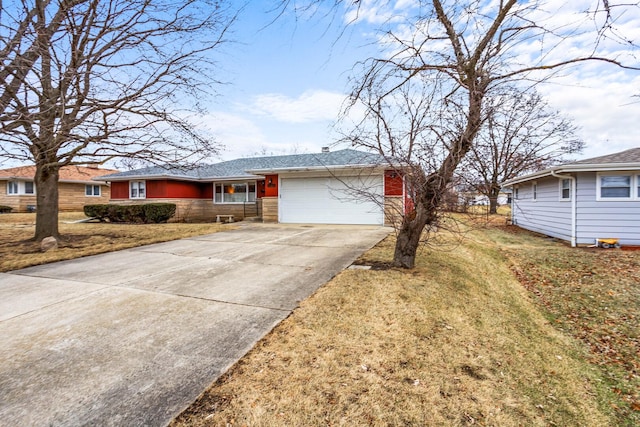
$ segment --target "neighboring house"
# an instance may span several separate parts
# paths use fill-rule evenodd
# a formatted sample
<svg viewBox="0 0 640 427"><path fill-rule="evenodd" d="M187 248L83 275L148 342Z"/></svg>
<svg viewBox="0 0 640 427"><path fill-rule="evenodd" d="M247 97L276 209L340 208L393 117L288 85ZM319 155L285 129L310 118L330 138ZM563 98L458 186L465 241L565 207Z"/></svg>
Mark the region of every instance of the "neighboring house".
<svg viewBox="0 0 640 427"><path fill-rule="evenodd" d="M621 152L561 165L528 175L505 181L503 187L512 188L512 222L520 227L571 242L572 246L587 244L594 244L596 239L607 238L618 238L622 245L640 245L640 147Z"/></svg>
<svg viewBox="0 0 640 427"><path fill-rule="evenodd" d="M111 203L171 202L177 204L176 220L215 220L218 215L233 215L235 220L251 217L261 217L265 222L343 224L372 224L381 225L391 222L392 214L405 211L405 191L403 178L382 156L348 149L332 152L325 149L321 153L237 159L190 169L174 167L152 167L113 174L97 178L111 183Z"/></svg>
<svg viewBox="0 0 640 427"><path fill-rule="evenodd" d="M109 173L118 172L110 169L101 169L97 167L65 166L60 169L58 189L59 189L59 211L82 211L85 204L92 204L107 203L110 198L110 189L107 184L94 181L93 178ZM23 166L0 170L0 205L13 207L13 212L25 212L34 211L36 207L36 187L34 181L36 166Z"/></svg>

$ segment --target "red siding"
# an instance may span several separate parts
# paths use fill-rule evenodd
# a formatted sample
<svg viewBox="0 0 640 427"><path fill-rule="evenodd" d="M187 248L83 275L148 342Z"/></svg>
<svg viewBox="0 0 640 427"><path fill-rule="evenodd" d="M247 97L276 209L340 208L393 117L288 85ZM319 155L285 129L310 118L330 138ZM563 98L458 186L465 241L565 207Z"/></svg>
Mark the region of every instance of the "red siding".
<svg viewBox="0 0 640 427"><path fill-rule="evenodd" d="M166 198L167 184L166 180L154 181L148 180L145 182L146 192L146 199L161 198Z"/></svg>
<svg viewBox="0 0 640 427"><path fill-rule="evenodd" d="M213 190L214 188L213 183L209 182L208 183L204 183L200 184L202 188L201 189L201 198L213 200L214 195L213 194Z"/></svg>
<svg viewBox="0 0 640 427"><path fill-rule="evenodd" d="M264 196L267 197L277 197L278 195L278 175L265 175L266 187Z"/></svg>
<svg viewBox="0 0 640 427"><path fill-rule="evenodd" d="M147 199L162 198L208 199L213 199L213 183L204 183L168 180L146 180L145 182ZM129 181L119 182L113 182L111 186L111 199L129 199Z"/></svg>
<svg viewBox="0 0 640 427"><path fill-rule="evenodd" d="M384 184L385 192L385 196L401 196L404 194L403 187L403 177L399 172L391 170L385 171Z"/></svg>
<svg viewBox="0 0 640 427"><path fill-rule="evenodd" d="M129 199L129 181L117 181L111 183L111 199Z"/></svg>
<svg viewBox="0 0 640 427"><path fill-rule="evenodd" d="M210 183L203 183L179 181L166 181L166 191L165 193L167 198L207 198L206 191L208 187L210 196L208 198L213 198L212 191L213 185Z"/></svg>
<svg viewBox="0 0 640 427"><path fill-rule="evenodd" d="M257 187L256 191L257 191L256 197L259 198L265 197L266 193L266 187L265 180L259 180L261 181L257 181Z"/></svg>

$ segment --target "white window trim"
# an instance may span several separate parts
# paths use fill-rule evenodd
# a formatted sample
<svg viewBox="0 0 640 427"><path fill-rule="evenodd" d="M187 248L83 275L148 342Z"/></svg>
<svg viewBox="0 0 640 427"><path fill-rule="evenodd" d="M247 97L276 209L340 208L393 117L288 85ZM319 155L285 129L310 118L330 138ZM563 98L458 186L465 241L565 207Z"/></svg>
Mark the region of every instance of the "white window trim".
<svg viewBox="0 0 640 427"><path fill-rule="evenodd" d="M625 201L640 200L640 197L638 197L638 188L640 185L640 175L636 172L630 171L625 172L598 172L596 176L596 200L599 201L608 202ZM630 176L630 197L601 197L601 176Z"/></svg>
<svg viewBox="0 0 640 427"><path fill-rule="evenodd" d="M6 190L8 196L36 196L36 189L34 181L27 181L11 180L7 182ZM33 193L26 193L26 182L29 182L33 184ZM10 192L10 186L15 185L16 192Z"/></svg>
<svg viewBox="0 0 640 427"><path fill-rule="evenodd" d="M146 199L146 193L147 195L146 186L146 181L142 180L135 180L133 181L129 181L129 199ZM144 196L140 197L139 194L139 189L140 187L138 185L138 195L134 197L132 195L132 188L134 183L137 184L143 183L144 192Z"/></svg>
<svg viewBox="0 0 640 427"><path fill-rule="evenodd" d="M531 188L532 194L532 199L533 201L537 201L538 185L537 181L533 181L532 184L532 190Z"/></svg>
<svg viewBox="0 0 640 427"><path fill-rule="evenodd" d="M85 184L85 197L101 197L101 185L93 184ZM94 192L93 190L97 187L98 189L98 194L94 194ZM87 194L87 190L90 186L91 190L91 194Z"/></svg>
<svg viewBox="0 0 640 427"><path fill-rule="evenodd" d="M257 181L249 180L245 181L230 181L222 182L218 181L213 183L213 203L218 205L227 204L232 204L239 205L247 203L252 203L256 202L258 197L257 190ZM219 202L216 201L216 193L218 185L222 185L223 190L225 185L230 185L245 184L247 191L245 192L246 196L245 201L241 202L232 202L224 201L224 190L221 194L221 201ZM248 201L249 195L249 187L250 183L254 185L254 201Z"/></svg>
<svg viewBox="0 0 640 427"><path fill-rule="evenodd" d="M519 195L519 191L520 189L518 185L516 185L515 187L514 185L513 200L520 200Z"/></svg>
<svg viewBox="0 0 640 427"><path fill-rule="evenodd" d="M18 196L19 194L20 189L19 182L17 181L7 181L6 189L7 193L7 195L12 196ZM14 189L15 187L15 191L10 191Z"/></svg>
<svg viewBox="0 0 640 427"><path fill-rule="evenodd" d="M567 178L560 178L559 181L559 201L571 201L573 196L572 191L572 189L571 180ZM569 197L564 199L563 194L563 189L564 191L563 182L568 180L569 184Z"/></svg>

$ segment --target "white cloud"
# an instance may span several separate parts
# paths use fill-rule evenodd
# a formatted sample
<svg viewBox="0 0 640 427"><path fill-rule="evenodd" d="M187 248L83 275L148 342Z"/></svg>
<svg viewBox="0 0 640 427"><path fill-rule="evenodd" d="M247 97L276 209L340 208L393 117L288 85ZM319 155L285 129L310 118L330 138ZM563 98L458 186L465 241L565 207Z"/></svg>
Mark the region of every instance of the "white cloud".
<svg viewBox="0 0 640 427"><path fill-rule="evenodd" d="M587 145L582 157L592 157L611 153L639 146L636 129L637 125L637 119L640 115L640 99L633 97L640 89L640 75L631 75L613 67L600 67L600 74L582 75L577 73L557 79L553 84L544 85L539 88L553 106L571 117L576 125L580 127L580 135Z"/></svg>
<svg viewBox="0 0 640 427"><path fill-rule="evenodd" d="M334 121L338 116L346 96L340 93L317 90L311 90L305 92L295 99L288 96L280 94L262 94L255 97L249 108L252 113L259 115L268 116L280 122L293 123L304 123L322 121Z"/></svg>

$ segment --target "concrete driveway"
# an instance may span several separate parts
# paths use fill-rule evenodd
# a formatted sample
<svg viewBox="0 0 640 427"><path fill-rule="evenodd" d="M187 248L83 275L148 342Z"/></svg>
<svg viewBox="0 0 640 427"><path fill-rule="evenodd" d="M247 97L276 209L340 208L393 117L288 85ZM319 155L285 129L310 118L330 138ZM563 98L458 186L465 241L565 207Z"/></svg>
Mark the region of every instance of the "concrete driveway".
<svg viewBox="0 0 640 427"><path fill-rule="evenodd" d="M388 234L389 229L377 227L317 226L288 226L253 224L230 231L24 269L0 275L0 425L86 425L165 425L297 306L303 300Z"/></svg>

